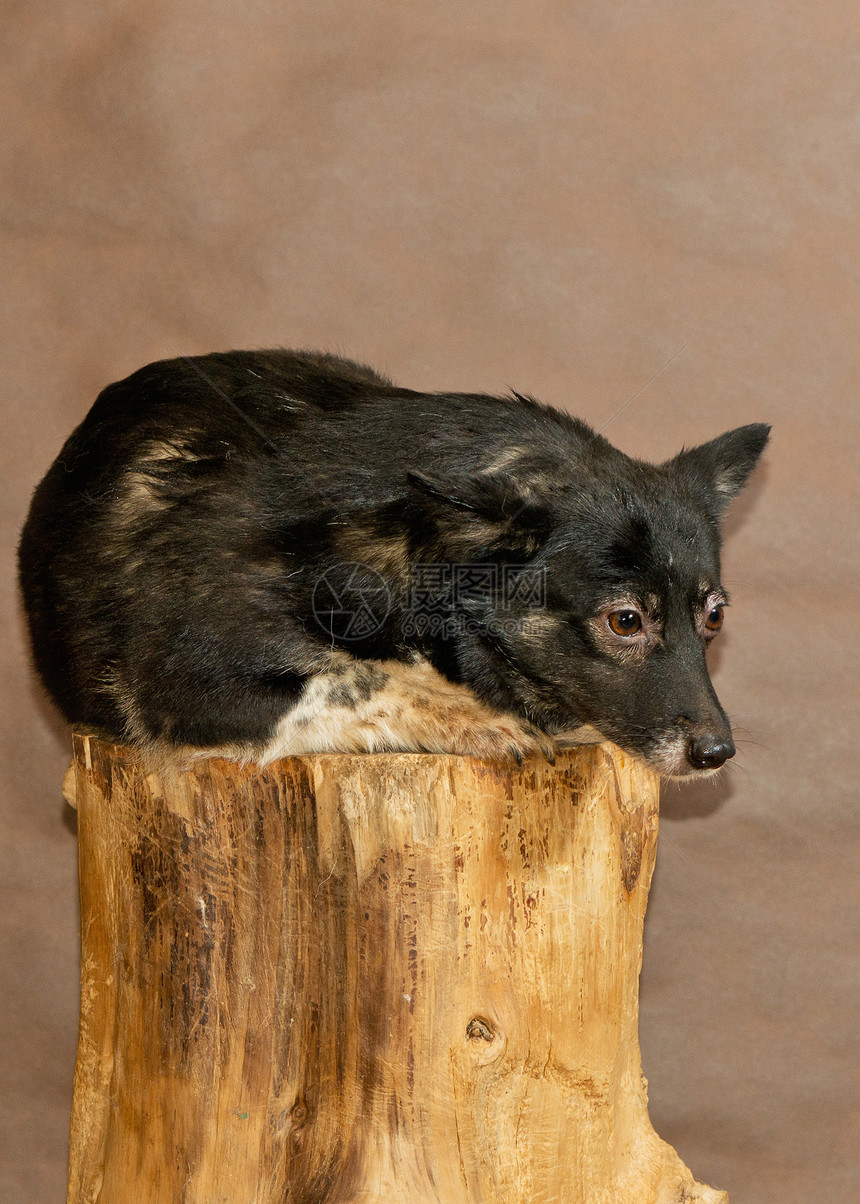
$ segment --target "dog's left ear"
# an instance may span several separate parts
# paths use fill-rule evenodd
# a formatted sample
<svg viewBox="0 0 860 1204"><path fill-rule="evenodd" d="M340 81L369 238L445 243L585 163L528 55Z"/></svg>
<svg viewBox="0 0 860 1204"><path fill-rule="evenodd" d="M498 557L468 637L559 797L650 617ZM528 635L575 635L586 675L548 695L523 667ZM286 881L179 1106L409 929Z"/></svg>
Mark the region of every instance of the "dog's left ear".
<svg viewBox="0 0 860 1204"><path fill-rule="evenodd" d="M529 503L530 491L506 472L484 472L473 474L442 473L430 474L411 470L407 475L411 485L438 503L470 511L491 521L509 518L519 514Z"/></svg>
<svg viewBox="0 0 860 1204"><path fill-rule="evenodd" d="M756 423L734 429L702 445L682 452L663 465L689 481L695 490L704 492L715 515L719 517L726 505L740 493L766 446L771 428L768 424Z"/></svg>
<svg viewBox="0 0 860 1204"><path fill-rule="evenodd" d="M467 539L470 544L491 546L530 554L541 541L551 525L551 517L544 499L537 496L529 485L504 472L468 474L432 474L410 470L408 478L416 497L448 534Z"/></svg>

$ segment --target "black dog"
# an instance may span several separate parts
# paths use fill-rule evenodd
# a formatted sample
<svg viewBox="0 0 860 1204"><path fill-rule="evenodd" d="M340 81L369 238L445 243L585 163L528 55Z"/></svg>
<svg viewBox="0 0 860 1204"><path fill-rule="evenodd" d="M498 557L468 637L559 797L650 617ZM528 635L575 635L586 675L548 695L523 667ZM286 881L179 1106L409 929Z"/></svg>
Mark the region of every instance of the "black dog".
<svg viewBox="0 0 860 1204"><path fill-rule="evenodd" d="M768 426L746 425L657 466L630 459L580 421L519 395L423 394L398 387L369 369L329 355L272 351L225 353L153 364L104 390L37 490L20 545L20 573L37 668L66 719L136 743L265 761L292 752L402 749L519 757L539 748L551 756L555 737L600 733L670 776L713 770L735 753L730 728L709 680L704 651L721 626L727 599L719 575L719 515L744 484L767 440Z"/></svg>

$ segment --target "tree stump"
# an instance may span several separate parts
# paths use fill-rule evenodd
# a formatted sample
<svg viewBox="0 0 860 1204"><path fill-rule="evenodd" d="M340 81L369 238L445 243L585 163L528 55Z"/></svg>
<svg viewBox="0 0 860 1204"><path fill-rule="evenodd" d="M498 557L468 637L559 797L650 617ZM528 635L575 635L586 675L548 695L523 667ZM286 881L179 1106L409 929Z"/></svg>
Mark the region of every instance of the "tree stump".
<svg viewBox="0 0 860 1204"><path fill-rule="evenodd" d="M652 773L609 744L563 753L554 767L532 760L512 768L465 757L416 754L300 756L257 769L211 759L184 773L152 772L128 749L76 734L73 788L79 812L82 931L82 1003L71 1134L69 1204L632 1204L727 1203L726 1195L699 1184L650 1124L638 1042L638 992L643 922L657 842L658 782Z"/></svg>

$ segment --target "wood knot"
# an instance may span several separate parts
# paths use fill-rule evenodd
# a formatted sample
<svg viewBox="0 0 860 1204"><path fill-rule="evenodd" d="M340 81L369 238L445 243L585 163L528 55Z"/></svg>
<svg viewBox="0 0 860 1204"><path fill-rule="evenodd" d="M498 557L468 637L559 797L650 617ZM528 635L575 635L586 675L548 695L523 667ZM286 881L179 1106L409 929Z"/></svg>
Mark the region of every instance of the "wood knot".
<svg viewBox="0 0 860 1204"><path fill-rule="evenodd" d="M489 1043L495 1041L495 1033L492 1027L485 1020L475 1017L470 1020L466 1030L466 1037L472 1041L484 1041Z"/></svg>
<svg viewBox="0 0 860 1204"><path fill-rule="evenodd" d="M303 1100L299 1098L290 1111L290 1118L291 1122L289 1135L289 1139L293 1147L298 1151L302 1148L304 1140L304 1127L309 1115L309 1108Z"/></svg>

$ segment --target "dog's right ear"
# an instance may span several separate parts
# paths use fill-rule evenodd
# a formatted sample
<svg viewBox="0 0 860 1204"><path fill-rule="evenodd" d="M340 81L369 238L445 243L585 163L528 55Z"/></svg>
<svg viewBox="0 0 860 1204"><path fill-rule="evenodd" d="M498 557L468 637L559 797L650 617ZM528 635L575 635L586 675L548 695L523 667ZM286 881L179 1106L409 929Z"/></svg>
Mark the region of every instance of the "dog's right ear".
<svg viewBox="0 0 860 1204"><path fill-rule="evenodd" d="M771 428L768 424L756 423L737 428L695 448L684 450L663 466L689 481L693 488L705 498L709 508L718 518L729 502L738 495L748 479L766 446Z"/></svg>
<svg viewBox="0 0 860 1204"><path fill-rule="evenodd" d="M418 502L434 519L443 533L469 545L532 554L550 529L552 521L548 506L528 484L503 471L468 474L432 474L410 470L408 479Z"/></svg>

